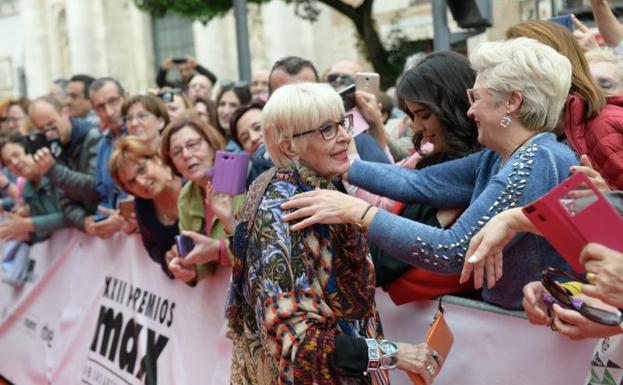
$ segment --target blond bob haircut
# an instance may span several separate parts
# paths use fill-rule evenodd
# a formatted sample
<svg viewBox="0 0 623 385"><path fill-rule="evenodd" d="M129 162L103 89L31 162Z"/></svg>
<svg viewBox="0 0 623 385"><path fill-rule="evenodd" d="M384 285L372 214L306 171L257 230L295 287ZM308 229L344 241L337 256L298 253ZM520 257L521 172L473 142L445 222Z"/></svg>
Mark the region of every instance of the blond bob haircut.
<svg viewBox="0 0 623 385"><path fill-rule="evenodd" d="M530 131L552 131L556 126L565 103L571 84L571 65L569 60L549 46L528 38L519 38L500 42L487 42L480 45L471 56L470 60L478 75L484 77L486 87L495 91L499 100L514 91L521 93L523 99L518 112L518 120Z"/></svg>
<svg viewBox="0 0 623 385"><path fill-rule="evenodd" d="M109 163L109 172L116 185L122 187L127 192L124 185L120 179L119 175L124 167L137 163L142 160L160 160L158 152L137 136L127 135L120 140L116 145L115 149L111 156Z"/></svg>
<svg viewBox="0 0 623 385"><path fill-rule="evenodd" d="M612 49L606 48L597 48L586 52L585 56L589 64L599 62L603 62L610 63L616 66L616 70L614 74L615 78L620 82L623 83L623 59L615 53Z"/></svg>
<svg viewBox="0 0 623 385"><path fill-rule="evenodd" d="M328 121L340 119L345 113L342 100L338 94L328 84L312 83L299 83L282 86L273 93L262 111L262 119L261 124L264 135L264 140L271 158L275 165L279 167L288 167L297 162L299 158L293 159L280 148L280 143L288 140L292 153L301 154L305 151L310 140L323 140L318 136L311 134L293 138L295 134L319 127Z"/></svg>

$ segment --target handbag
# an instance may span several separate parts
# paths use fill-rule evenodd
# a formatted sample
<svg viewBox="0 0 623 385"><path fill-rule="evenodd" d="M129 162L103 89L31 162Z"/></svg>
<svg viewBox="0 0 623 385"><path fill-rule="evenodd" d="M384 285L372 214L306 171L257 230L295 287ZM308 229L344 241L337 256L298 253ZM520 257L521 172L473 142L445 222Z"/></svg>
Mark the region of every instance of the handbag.
<svg viewBox="0 0 623 385"><path fill-rule="evenodd" d="M441 303L441 298L440 298L437 311L429 328L426 335L425 342L434 350L439 354L441 358L439 366L439 372L445 362L453 344L454 337L445 320L444 315L445 310ZM421 376L419 374L412 372L407 372L408 375L411 381L414 385L424 385L425 383Z"/></svg>

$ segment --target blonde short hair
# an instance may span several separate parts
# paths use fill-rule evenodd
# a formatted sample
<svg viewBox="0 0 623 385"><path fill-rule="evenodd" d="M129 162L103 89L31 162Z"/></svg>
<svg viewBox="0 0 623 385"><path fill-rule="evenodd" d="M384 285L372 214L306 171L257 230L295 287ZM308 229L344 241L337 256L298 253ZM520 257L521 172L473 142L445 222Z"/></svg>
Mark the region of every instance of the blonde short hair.
<svg viewBox="0 0 623 385"><path fill-rule="evenodd" d="M263 109L261 126L264 134L264 140L272 160L277 167L287 167L293 164L296 160L291 158L281 150L280 143L285 140L290 141L292 151L297 154L303 153L307 149L308 141L314 138L312 134L293 138L295 134L319 127L328 120L337 120L345 113L342 100L338 94L327 84L313 83L300 83L282 86L273 93Z"/></svg>
<svg viewBox="0 0 623 385"><path fill-rule="evenodd" d="M470 58L472 65L478 74L485 77L486 86L497 92L500 101L503 95L516 91L522 94L523 100L519 110L518 119L526 128L532 131L550 131L555 128L567 98L571 84L571 63L567 58L548 46L532 39L520 37L515 39L497 42L486 42L478 46Z"/></svg>

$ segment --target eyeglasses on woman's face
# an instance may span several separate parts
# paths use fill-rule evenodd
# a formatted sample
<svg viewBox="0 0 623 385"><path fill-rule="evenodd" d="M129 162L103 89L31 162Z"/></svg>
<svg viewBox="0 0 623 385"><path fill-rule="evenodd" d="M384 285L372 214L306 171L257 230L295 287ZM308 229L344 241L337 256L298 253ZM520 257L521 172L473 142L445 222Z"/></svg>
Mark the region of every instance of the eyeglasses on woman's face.
<svg viewBox="0 0 623 385"><path fill-rule="evenodd" d="M183 153L184 149L188 150L191 154L195 154L199 151L204 140L204 139L200 137L198 138L189 140L182 146L178 146L171 148L170 155L172 159L177 159L181 158Z"/></svg>
<svg viewBox="0 0 623 385"><path fill-rule="evenodd" d="M323 125L317 128L308 130L297 134L293 135L293 138L295 138L313 133L319 132L322 138L327 141L334 139L338 134L340 126L348 133L352 134L353 128L353 118L352 113L344 116L338 121L332 121L324 123Z"/></svg>

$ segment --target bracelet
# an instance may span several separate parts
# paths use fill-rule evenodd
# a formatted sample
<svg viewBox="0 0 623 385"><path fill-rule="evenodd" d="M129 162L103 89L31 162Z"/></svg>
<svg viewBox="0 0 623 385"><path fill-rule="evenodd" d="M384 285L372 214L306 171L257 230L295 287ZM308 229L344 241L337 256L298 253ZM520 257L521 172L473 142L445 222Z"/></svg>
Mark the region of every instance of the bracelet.
<svg viewBox="0 0 623 385"><path fill-rule="evenodd" d="M5 190L10 187L10 185L13 183L9 180L4 186L0 186L0 190Z"/></svg>
<svg viewBox="0 0 623 385"><path fill-rule="evenodd" d="M357 226L361 232L366 232L367 230L366 226L363 225L363 221L365 218L370 209L373 207L373 204L369 204L369 205L365 210L360 218L359 222L356 223Z"/></svg>
<svg viewBox="0 0 623 385"><path fill-rule="evenodd" d="M368 355L368 361L366 371L363 375L379 370L380 364L380 358L379 345L376 339L364 339L367 345Z"/></svg>

